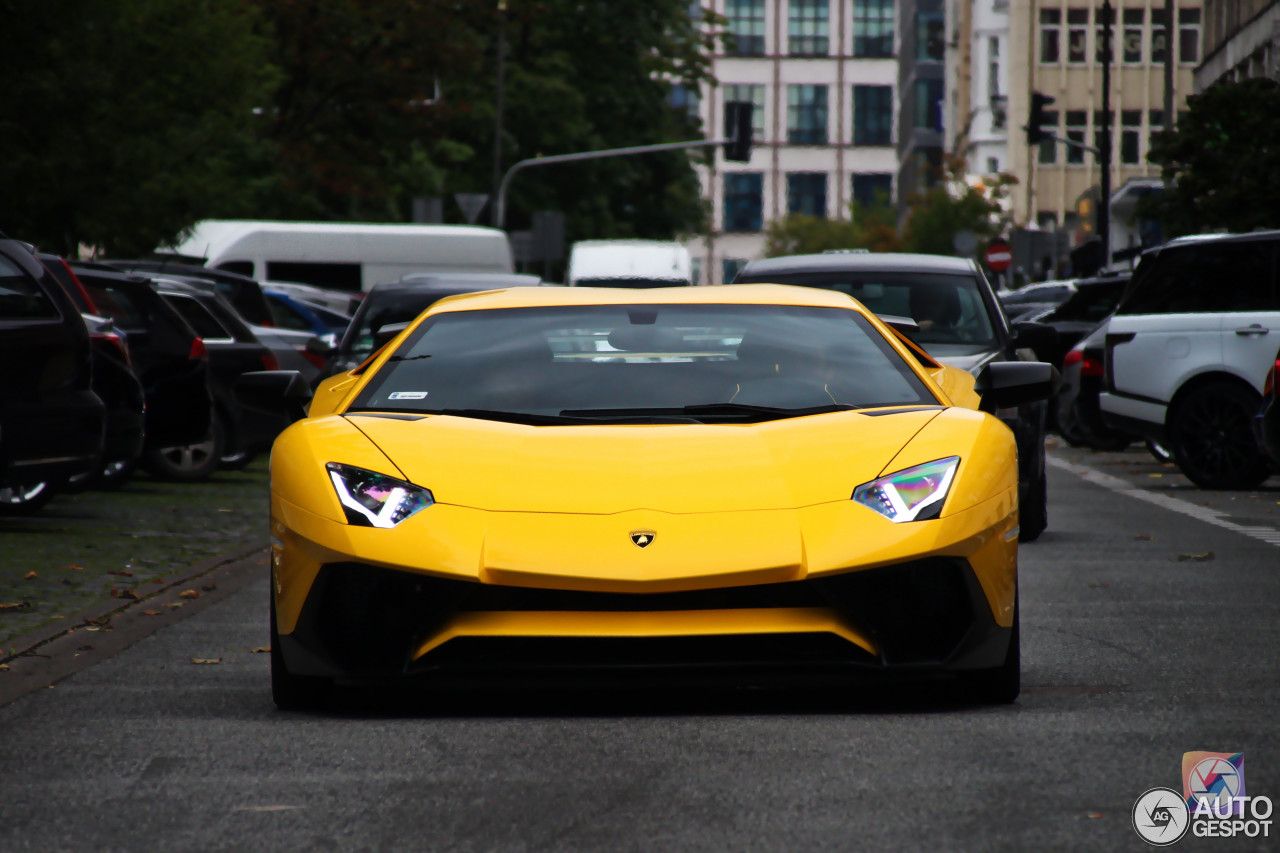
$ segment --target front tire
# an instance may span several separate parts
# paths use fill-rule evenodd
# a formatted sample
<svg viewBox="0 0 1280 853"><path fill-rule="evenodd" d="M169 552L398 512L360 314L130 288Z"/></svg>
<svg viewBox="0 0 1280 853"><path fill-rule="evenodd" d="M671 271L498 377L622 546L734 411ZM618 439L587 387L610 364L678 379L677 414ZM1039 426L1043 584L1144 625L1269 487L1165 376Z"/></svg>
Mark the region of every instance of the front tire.
<svg viewBox="0 0 1280 853"><path fill-rule="evenodd" d="M41 509L58 493L59 489L52 482L43 481L34 483L17 484L0 488L0 515L24 515L33 513Z"/></svg>
<svg viewBox="0 0 1280 853"><path fill-rule="evenodd" d="M296 675L289 672L280 647L280 638L277 626L274 583L270 594L270 664L272 697L275 704L280 710L297 711L312 710L322 705L328 691L328 680L323 678Z"/></svg>
<svg viewBox="0 0 1280 853"><path fill-rule="evenodd" d="M1234 384L1217 383L1202 385L1191 390L1180 400L1171 414L1168 432L1174 460L1185 475L1200 487L1210 489L1254 489L1270 476L1270 465L1258 446L1252 432L1251 421L1260 404L1260 397L1250 389Z"/></svg>

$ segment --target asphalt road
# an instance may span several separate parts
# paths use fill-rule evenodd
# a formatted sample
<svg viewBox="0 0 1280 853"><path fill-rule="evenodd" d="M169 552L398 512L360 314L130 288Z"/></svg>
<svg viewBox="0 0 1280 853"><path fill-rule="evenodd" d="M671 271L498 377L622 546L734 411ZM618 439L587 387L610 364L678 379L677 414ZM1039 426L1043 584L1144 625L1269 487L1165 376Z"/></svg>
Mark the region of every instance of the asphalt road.
<svg viewBox="0 0 1280 853"><path fill-rule="evenodd" d="M1155 785L1181 789L1181 756L1188 751L1244 752L1248 794L1280 799L1280 654L1280 484L1248 495L1199 492L1140 453L1105 455L1057 449L1050 472L1051 529L1020 553L1025 692L1011 707L974 707L924 691L695 689L672 687L534 692L514 689L436 695L347 696L325 713L306 715L274 711L267 686L266 585L261 579L145 637L114 656L0 708L0 851L453 850L1147 850L1129 824L1136 797ZM1280 849L1280 824L1267 839L1183 839L1174 850Z"/></svg>

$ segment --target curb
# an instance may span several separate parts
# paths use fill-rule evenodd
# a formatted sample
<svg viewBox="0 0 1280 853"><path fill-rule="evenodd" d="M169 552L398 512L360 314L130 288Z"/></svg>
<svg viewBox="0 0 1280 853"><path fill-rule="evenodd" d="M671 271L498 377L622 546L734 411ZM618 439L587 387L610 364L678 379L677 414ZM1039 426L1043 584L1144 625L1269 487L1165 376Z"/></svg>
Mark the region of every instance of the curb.
<svg viewBox="0 0 1280 853"><path fill-rule="evenodd" d="M161 628L174 624L237 592L257 580L266 578L268 537L260 537L217 555L201 560L143 598L134 600L111 599L94 604L69 617L18 636L5 644L15 649L14 653L0 658L7 669L0 672L0 707L36 689L49 687L62 678L101 662ZM193 584L198 579L206 579L204 595L155 616L142 613L163 598L172 598L179 590ZM81 629L99 629L95 637L102 641L85 648L75 646L84 639Z"/></svg>

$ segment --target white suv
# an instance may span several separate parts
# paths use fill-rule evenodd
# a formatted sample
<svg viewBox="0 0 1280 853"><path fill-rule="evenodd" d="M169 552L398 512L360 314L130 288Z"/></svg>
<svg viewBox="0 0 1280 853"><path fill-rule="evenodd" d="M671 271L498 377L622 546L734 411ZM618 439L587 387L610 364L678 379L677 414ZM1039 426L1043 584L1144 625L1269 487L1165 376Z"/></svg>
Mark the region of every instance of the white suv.
<svg viewBox="0 0 1280 853"><path fill-rule="evenodd" d="M1217 235L1181 238L1146 254L1116 314L1109 320L1105 342L1105 385L1099 401L1103 420L1110 426L1147 437L1168 446L1181 470L1196 484L1206 488L1254 488L1270 475L1270 468L1252 433L1251 422L1259 407L1263 383L1280 344L1280 230L1239 235Z"/></svg>

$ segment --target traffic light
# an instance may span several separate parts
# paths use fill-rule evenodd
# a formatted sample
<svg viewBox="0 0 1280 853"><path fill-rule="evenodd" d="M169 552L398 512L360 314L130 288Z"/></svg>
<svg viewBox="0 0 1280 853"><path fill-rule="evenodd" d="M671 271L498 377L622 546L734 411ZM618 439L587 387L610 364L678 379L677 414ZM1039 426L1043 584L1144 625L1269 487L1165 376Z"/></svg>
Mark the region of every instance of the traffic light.
<svg viewBox="0 0 1280 853"><path fill-rule="evenodd" d="M1024 126L1027 136L1027 145L1037 145L1044 140L1051 138L1052 134L1043 130L1042 125L1046 123L1045 108L1055 102L1055 98L1033 90L1031 96L1030 113L1028 123Z"/></svg>
<svg viewBox="0 0 1280 853"><path fill-rule="evenodd" d="M753 132L752 121L753 105L749 102L735 102L725 103L725 136L728 141L724 143L724 155L727 160L738 162L748 162L750 158Z"/></svg>

